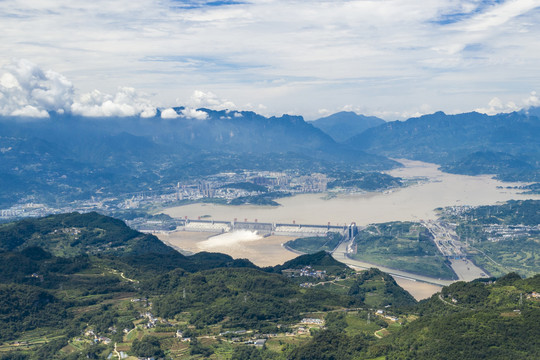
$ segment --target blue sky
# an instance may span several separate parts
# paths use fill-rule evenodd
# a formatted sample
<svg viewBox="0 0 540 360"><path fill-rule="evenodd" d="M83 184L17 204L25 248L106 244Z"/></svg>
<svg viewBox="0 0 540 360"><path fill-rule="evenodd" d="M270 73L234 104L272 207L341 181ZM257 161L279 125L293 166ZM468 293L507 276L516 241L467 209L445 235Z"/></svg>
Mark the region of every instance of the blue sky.
<svg viewBox="0 0 540 360"><path fill-rule="evenodd" d="M394 120L441 110L450 113L476 110L491 113L513 110L540 103L537 94L540 81L540 0L479 1L440 0L308 1L152 1L0 0L0 114L44 114L44 110L63 110L95 115L144 113L150 117L152 107L176 106L226 108L256 111L266 115L299 114L312 119L342 110L349 110Z"/></svg>

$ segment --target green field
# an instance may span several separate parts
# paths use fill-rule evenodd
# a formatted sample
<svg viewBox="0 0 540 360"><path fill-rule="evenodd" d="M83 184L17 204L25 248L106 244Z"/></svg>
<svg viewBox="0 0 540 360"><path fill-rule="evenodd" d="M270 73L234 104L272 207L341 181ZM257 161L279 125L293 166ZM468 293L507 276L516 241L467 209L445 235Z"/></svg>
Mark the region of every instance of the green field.
<svg viewBox="0 0 540 360"><path fill-rule="evenodd" d="M285 245L290 248L297 251L310 254L315 253L322 250L327 251L333 251L339 244L343 237L338 233L330 233L326 236L320 236L300 238L294 240L288 241Z"/></svg>
<svg viewBox="0 0 540 360"><path fill-rule="evenodd" d="M455 275L445 258L441 255L433 242L432 237L428 230L420 224L408 222L392 222L372 225L361 231L355 238L356 254L351 255L352 258L370 263L432 277L444 279L454 279Z"/></svg>

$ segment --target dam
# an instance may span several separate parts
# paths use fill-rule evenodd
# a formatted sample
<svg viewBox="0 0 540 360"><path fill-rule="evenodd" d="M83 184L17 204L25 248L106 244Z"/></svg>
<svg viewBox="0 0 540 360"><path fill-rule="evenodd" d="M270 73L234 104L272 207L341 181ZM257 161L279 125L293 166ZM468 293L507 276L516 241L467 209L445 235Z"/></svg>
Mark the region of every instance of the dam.
<svg viewBox="0 0 540 360"><path fill-rule="evenodd" d="M358 228L354 222L349 225L339 226L329 224L324 225L286 223L267 223L254 221L250 222L246 221L224 221L199 219L195 220L187 219L182 219L176 229L176 231L203 232L221 233L232 232L238 230L246 230L255 231L260 235L265 237L274 235L279 236L296 236L300 237L321 236L325 236L330 232L334 232L342 234L345 239L352 239L358 232Z"/></svg>

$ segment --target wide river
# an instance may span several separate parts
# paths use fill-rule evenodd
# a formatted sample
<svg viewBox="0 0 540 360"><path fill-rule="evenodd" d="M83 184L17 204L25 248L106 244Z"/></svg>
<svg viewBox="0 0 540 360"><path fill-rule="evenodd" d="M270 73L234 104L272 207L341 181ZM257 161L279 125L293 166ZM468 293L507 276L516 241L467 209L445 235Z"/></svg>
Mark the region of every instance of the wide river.
<svg viewBox="0 0 540 360"><path fill-rule="evenodd" d="M447 174L438 170L437 165L413 161L401 160L405 167L389 171L391 175L409 179L422 178L426 180L414 185L384 193L345 194L329 199L323 194L306 194L277 200L282 205L277 207L259 206L228 206L209 204L195 204L165 209L164 212L174 217L195 219L200 216L208 216L215 220L242 220L265 222L296 223L325 225L329 222L334 225L355 222L359 225L392 221L412 221L436 219L435 208L456 205L487 205L514 199L540 199L540 195L522 195L519 190L506 188L517 184L500 182L488 176L470 176ZM280 245L293 238L277 236L250 238L245 238L240 234L233 234L192 233L179 231L168 234L157 235L161 240L175 247L193 252L206 251L215 251L225 253L237 258L247 258L259 266L267 266L280 264L297 256ZM440 286L395 276L396 281L418 300L428 297L440 290ZM360 264L349 259L340 259L350 264L353 263L361 268L371 267L371 264ZM340 257L339 253L333 255Z"/></svg>
<svg viewBox="0 0 540 360"><path fill-rule="evenodd" d="M493 179L489 176L470 176L449 174L439 171L437 165L415 161L401 160L405 167L389 171L391 175L409 179L420 177L428 180L414 185L384 193L377 192L364 194L343 194L329 199L323 194L304 194L276 200L282 205L276 207L247 205L239 206L227 206L211 204L193 204L165 209L163 212L173 217L185 217L195 219L200 216L209 216L215 220L232 220L236 218L240 221L246 220L251 221L288 223L321 224L341 225L355 222L359 225L392 221L411 221L436 219L434 208L457 205L487 205L514 199L540 199L540 195L522 195L520 190L506 188L517 183L504 183Z"/></svg>

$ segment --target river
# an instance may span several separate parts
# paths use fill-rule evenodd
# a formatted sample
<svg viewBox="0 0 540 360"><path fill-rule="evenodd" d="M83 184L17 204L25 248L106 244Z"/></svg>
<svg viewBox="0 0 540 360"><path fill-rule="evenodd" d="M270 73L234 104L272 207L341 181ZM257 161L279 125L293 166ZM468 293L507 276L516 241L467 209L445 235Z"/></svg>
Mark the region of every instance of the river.
<svg viewBox="0 0 540 360"><path fill-rule="evenodd" d="M208 216L212 219L232 221L236 218L240 221L246 219L250 221L291 223L318 224L324 225L329 222L333 225L341 225L355 222L359 225L392 221L414 221L436 219L434 208L457 205L487 205L514 199L540 199L540 195L522 195L519 190L505 188L518 183L504 183L493 179L489 176L472 176L449 174L438 171L437 165L415 161L401 160L405 167L390 171L389 174L408 179L419 177L427 179L427 181L385 193L377 192L362 194L342 194L329 199L323 194L304 194L276 200L282 205L277 207L247 205L233 206L200 203L165 209L163 212L173 217L181 218L185 216L194 219L200 216Z"/></svg>
<svg viewBox="0 0 540 360"><path fill-rule="evenodd" d="M341 194L330 199L324 194L304 194L277 200L282 205L275 207L246 205L238 206L227 206L211 204L194 204L166 209L162 212L181 219L186 216L192 219L203 216L216 220L242 220L276 223L296 223L325 225L329 222L333 225L342 225L354 222L359 226L390 221L415 221L436 219L435 208L458 205L489 205L513 199L540 199L540 195L520 194L520 190L506 188L521 185L517 183L504 183L487 176L472 176L449 174L439 171L437 165L416 161L400 160L404 167L387 172L391 175L407 179L423 179L416 184L383 193L377 192L362 194ZM178 232L167 235L159 235L160 239L176 247L194 252L203 251L218 251L236 257L246 257L259 266L277 265L298 255L286 250L281 244L292 238L278 237L252 239L233 235L222 241L207 240L212 234ZM397 270L385 269L392 272L398 283L418 299L426 298L440 289L446 282L427 280ZM369 267L373 265L357 263L343 256L342 261L360 268ZM469 275L460 273L460 277L468 279ZM339 257L339 253L333 255Z"/></svg>

